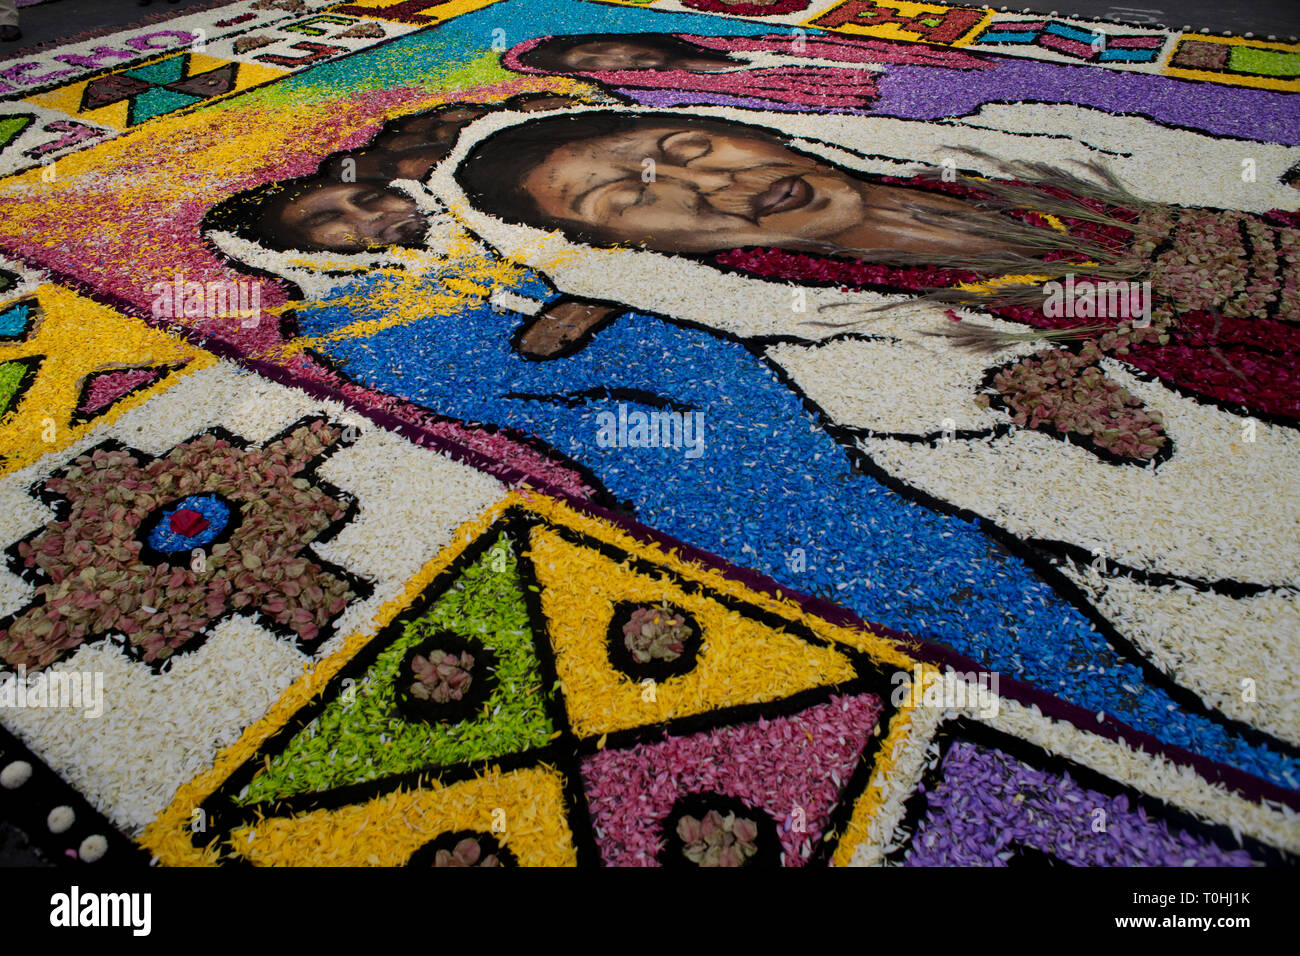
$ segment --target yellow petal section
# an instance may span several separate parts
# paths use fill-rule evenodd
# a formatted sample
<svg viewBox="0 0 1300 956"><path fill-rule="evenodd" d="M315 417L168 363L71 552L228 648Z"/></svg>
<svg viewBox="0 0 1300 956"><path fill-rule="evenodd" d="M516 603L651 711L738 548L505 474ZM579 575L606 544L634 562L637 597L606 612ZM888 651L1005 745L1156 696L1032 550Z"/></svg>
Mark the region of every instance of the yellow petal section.
<svg viewBox="0 0 1300 956"><path fill-rule="evenodd" d="M571 726L579 737L593 736L727 707L782 699L805 690L851 679L857 675L850 659L833 648L815 645L781 629L742 616L705 591L690 593L669 575L653 576L612 560L596 548L577 546L547 527L532 529L530 554L541 591L541 603ZM703 645L693 670L656 684L641 683L615 668L608 659L607 636L617 602L658 603L667 600L691 614L702 631Z"/></svg>
<svg viewBox="0 0 1300 956"><path fill-rule="evenodd" d="M563 780L560 772L545 766L504 773L493 768L482 776L439 788L389 793L362 804L312 811L294 817L272 818L232 831L229 843L236 852L257 865L334 866L403 866L417 849L444 833L467 829L493 835L503 847L511 851L521 866L575 866L577 861L563 796Z"/></svg>
<svg viewBox="0 0 1300 956"><path fill-rule="evenodd" d="M47 453L66 446L90 430L110 421L174 384L183 375L214 364L215 357L190 345L183 339L152 328L140 319L129 317L63 287L47 283L35 293L40 315L37 326L25 341L0 344L0 362L37 355L44 357L36 376L18 407L0 420L0 475L19 469ZM72 422L84 380L90 373L117 367L153 366L183 362L189 363L151 385L125 397L86 424ZM2 309L25 298L20 296L0 303Z"/></svg>

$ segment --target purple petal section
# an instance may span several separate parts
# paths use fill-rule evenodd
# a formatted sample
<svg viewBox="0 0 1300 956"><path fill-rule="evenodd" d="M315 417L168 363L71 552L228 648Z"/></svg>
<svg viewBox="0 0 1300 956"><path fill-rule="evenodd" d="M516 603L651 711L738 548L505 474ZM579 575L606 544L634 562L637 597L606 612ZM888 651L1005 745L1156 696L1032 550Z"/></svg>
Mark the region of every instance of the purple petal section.
<svg viewBox="0 0 1300 956"><path fill-rule="evenodd" d="M1116 113L1143 115L1164 124L1177 125L1214 134L1254 139L1286 145L1300 145L1300 96L1274 91L1199 82L1148 74L999 56L993 69L969 70L893 63L874 75L880 96L873 109L843 111L924 120L965 116L987 103L1027 102L1072 103ZM802 112L810 108L763 98L681 90L652 90L625 88L619 92L642 104L656 107L707 104Z"/></svg>
<svg viewBox="0 0 1300 956"><path fill-rule="evenodd" d="M928 795L927 814L913 835L906 866L1003 866L1013 844L1029 847L1076 866L1251 866L1253 861L1244 849L1225 850L1202 835L1171 828L1164 820L1148 816L1141 807L1131 807L1127 795L1111 797L1083 787L1067 775L1036 769L1001 751L959 740L951 746L942 764L941 782Z"/></svg>

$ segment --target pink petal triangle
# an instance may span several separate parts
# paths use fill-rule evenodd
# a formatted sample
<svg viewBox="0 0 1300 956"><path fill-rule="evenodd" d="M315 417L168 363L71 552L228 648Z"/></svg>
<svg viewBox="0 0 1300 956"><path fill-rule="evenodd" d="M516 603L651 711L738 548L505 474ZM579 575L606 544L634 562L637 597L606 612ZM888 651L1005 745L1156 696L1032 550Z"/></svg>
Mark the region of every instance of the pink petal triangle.
<svg viewBox="0 0 1300 956"><path fill-rule="evenodd" d="M873 693L831 698L793 714L722 727L685 736L670 736L659 742L600 750L582 762L581 776L602 856L607 866L654 866L661 837L660 824L678 798L694 793L713 792L739 799L778 825L786 866L800 866L829 825L831 814L864 751L872 741L873 731L883 712L882 701Z"/></svg>
<svg viewBox="0 0 1300 956"><path fill-rule="evenodd" d="M85 379L75 417L79 421L86 421L102 414L109 408L128 395L154 384L186 362L149 367L113 369L92 373Z"/></svg>

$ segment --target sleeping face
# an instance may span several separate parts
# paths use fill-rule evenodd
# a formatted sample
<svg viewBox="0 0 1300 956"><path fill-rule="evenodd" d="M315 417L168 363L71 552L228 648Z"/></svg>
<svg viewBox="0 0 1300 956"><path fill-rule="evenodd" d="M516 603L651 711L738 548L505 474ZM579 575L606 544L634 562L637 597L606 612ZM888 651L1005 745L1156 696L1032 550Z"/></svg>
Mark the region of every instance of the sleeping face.
<svg viewBox="0 0 1300 956"><path fill-rule="evenodd" d="M865 185L841 169L789 149L773 135L738 123L706 125L658 120L626 132L591 137L559 146L540 164L523 175L521 187L550 225L570 224L614 242L671 252L699 252L763 244L795 246L806 240L826 239L845 232L866 217Z"/></svg>
<svg viewBox="0 0 1300 956"><path fill-rule="evenodd" d="M699 56L680 55L629 38L628 40L596 40L576 46L559 55L558 59L561 69L577 73L588 72L680 69L692 72L716 72L736 66L724 58L708 57L702 52Z"/></svg>
<svg viewBox="0 0 1300 956"><path fill-rule="evenodd" d="M413 201L379 183L363 182L350 183L324 182L281 206L275 214L274 228L281 243L289 248L351 252L377 247L418 245L423 236L426 226Z"/></svg>

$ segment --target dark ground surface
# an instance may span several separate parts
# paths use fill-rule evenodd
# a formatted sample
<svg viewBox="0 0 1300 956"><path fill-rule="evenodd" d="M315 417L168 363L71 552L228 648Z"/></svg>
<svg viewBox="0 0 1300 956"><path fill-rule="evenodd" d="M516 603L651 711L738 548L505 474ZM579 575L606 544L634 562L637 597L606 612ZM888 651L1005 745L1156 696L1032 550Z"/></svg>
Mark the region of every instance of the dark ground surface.
<svg viewBox="0 0 1300 956"><path fill-rule="evenodd" d="M0 821L0 866L51 866L41 854L31 846L25 834L6 822Z"/></svg>
<svg viewBox="0 0 1300 956"><path fill-rule="evenodd" d="M1240 34L1251 32L1264 39L1271 35L1287 41L1300 33L1300 2L1296 0L1255 0L1251 2L1212 2L1208 0L1182 0L1176 5L1169 0L1130 0L1130 5L1114 5L1098 0L1058 0L1055 12L1063 16L1074 15L1141 24ZM207 5L210 0L183 0L171 5L159 0L144 8L132 0L52 0L44 4L20 10L20 25L25 37L18 43L0 45L0 57L10 56L22 49L110 26L126 26L145 16ZM29 866L43 863L20 833L0 821L0 866ZM1051 14L1053 7L1041 3L1033 12Z"/></svg>
<svg viewBox="0 0 1300 956"><path fill-rule="evenodd" d="M1050 0L1031 8L1037 13L1093 17L1147 25L1158 24L1177 29L1187 26L1194 30L1207 29L1212 32L1253 33L1263 39L1273 34L1277 39L1288 40L1300 34L1300 3L1295 0L1165 0L1128 0L1127 4L1115 4L1100 0ZM138 6L136 0L50 0L44 4L20 10L20 25L25 37L16 44L0 44L0 57L9 56L21 49L109 26L125 26L145 16L199 6L207 0L179 0L174 4L156 0L146 7ZM1023 10L1014 5L1007 10Z"/></svg>

